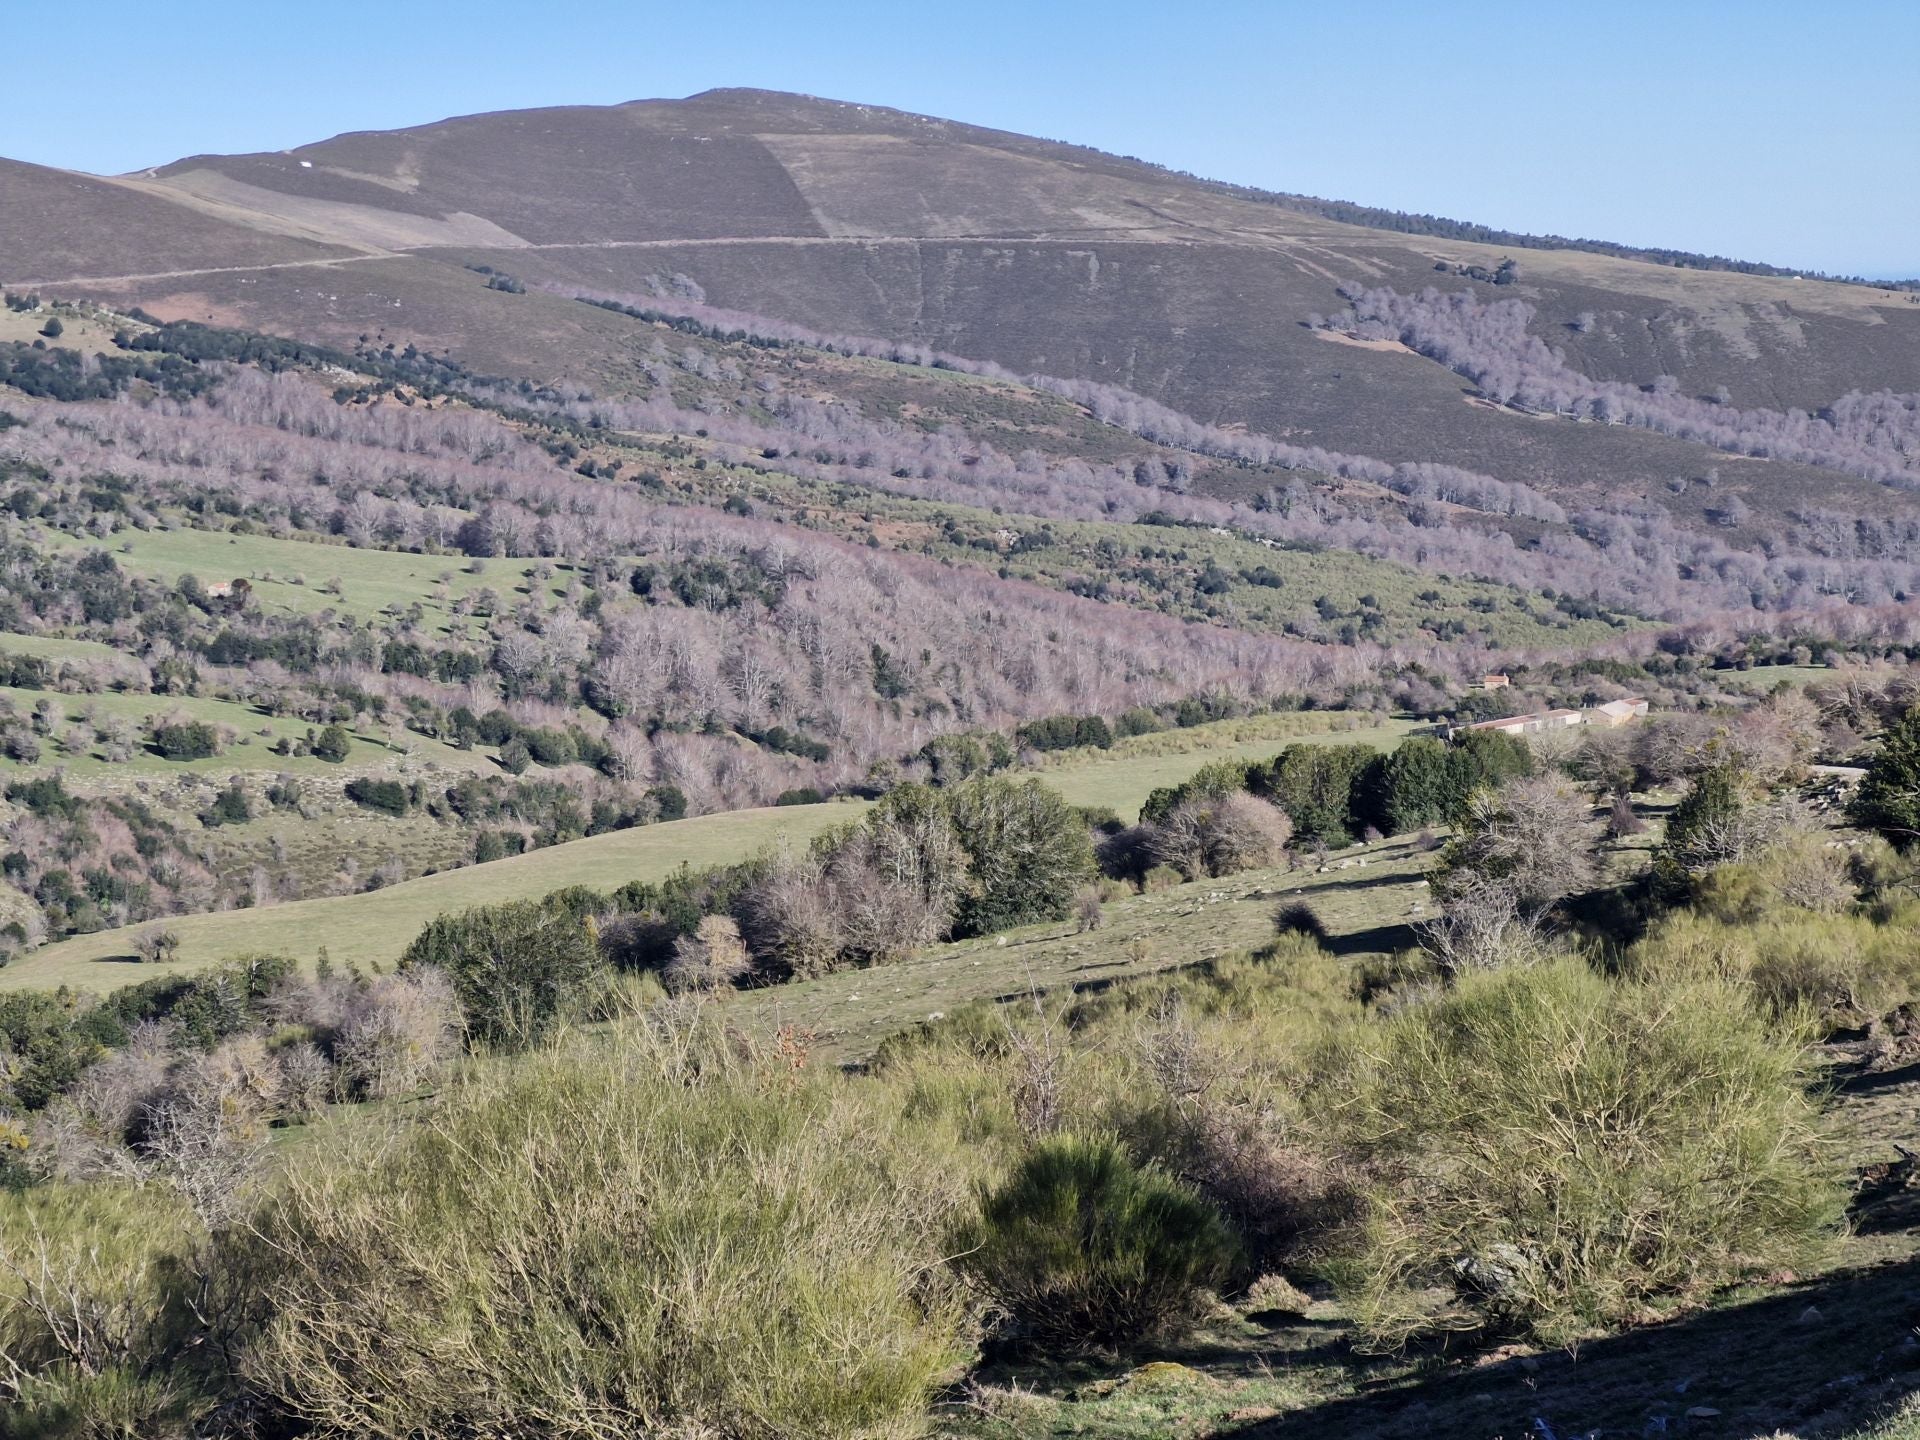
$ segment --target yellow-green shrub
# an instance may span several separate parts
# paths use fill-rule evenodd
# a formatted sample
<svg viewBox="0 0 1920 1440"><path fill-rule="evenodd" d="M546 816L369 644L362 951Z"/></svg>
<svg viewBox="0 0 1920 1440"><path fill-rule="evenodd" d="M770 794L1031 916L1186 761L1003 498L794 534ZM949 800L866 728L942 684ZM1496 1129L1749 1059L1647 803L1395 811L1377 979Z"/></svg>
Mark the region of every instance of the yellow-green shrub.
<svg viewBox="0 0 1920 1440"><path fill-rule="evenodd" d="M1329 1268L1366 1339L1383 1347L1444 1330L1511 1330L1553 1341L1633 1320L1655 1297L1699 1291L1758 1271L1801 1264L1835 1234L1844 1195L1826 1164L1800 1036L1768 1025L1740 986L1710 977L1610 982L1570 959L1525 971L1469 976L1444 997L1352 1034L1343 1072L1351 1094L1329 1102L1328 1122L1370 1167L1369 1216L1353 1250ZM1436 1285L1452 1287L1453 1300L1436 1307L1426 1297Z"/></svg>
<svg viewBox="0 0 1920 1440"><path fill-rule="evenodd" d="M0 1435L81 1440L119 1436L159 1439L186 1434L191 1421L211 1403L186 1352L191 1329L182 1261L197 1230L186 1207L168 1190L101 1181L84 1184L50 1182L17 1192L0 1192L0 1358Z"/></svg>
<svg viewBox="0 0 1920 1440"><path fill-rule="evenodd" d="M1745 923L1729 923L1710 914L1682 911L1671 914L1625 954L1622 964L1627 975L1648 979L1716 978L1743 986L1755 1004L1771 1016L1810 1012L1824 1028L1854 1024L1920 995L1920 916L1909 906L1882 918L1858 913L1820 914L1794 908L1770 910Z"/></svg>
<svg viewBox="0 0 1920 1440"><path fill-rule="evenodd" d="M931 1391L963 1356L970 1313L938 1261L964 1187L893 1136L892 1123L843 1080L744 1067L711 1044L690 1063L663 1064L653 1047L565 1047L488 1071L368 1155L365 1141L297 1168L258 1224L279 1272L267 1285L274 1317L248 1356L258 1389L322 1434L720 1434L743 1437L908 1435L919 1432Z"/></svg>

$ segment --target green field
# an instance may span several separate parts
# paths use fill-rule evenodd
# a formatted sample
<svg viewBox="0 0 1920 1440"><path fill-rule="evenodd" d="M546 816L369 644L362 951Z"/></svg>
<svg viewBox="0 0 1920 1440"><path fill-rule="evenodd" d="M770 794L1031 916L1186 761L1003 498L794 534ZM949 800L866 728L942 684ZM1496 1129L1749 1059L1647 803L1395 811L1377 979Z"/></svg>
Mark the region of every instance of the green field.
<svg viewBox="0 0 1920 1440"><path fill-rule="evenodd" d="M1840 672L1825 666L1766 665L1745 670L1731 669L1706 672L1709 678L1721 687L1763 693L1781 684L1800 686L1818 683L1828 683L1840 678Z"/></svg>
<svg viewBox="0 0 1920 1440"><path fill-rule="evenodd" d="M845 802L732 812L594 837L486 864L423 877L368 893L293 901L269 907L172 918L163 922L182 939L175 970L203 968L235 954L273 950L309 963L323 944L334 961L369 966L391 963L426 923L441 913L477 904L541 896L574 883L610 890L630 880L658 879L684 863L696 869L749 858L784 836L800 841L858 815L864 806ZM1038 776L1077 804L1109 806L1132 818L1153 788L1178 782L1219 759L1267 758L1298 738L1389 747L1414 727L1411 721L1394 721L1333 732L1323 728L1344 718L1333 712L1289 713L1222 722L1123 741L1112 750L1064 756ZM141 925L76 937L28 953L0 972L0 989L67 985L100 992L147 977L150 971L129 958ZM348 821L364 832L367 868L387 858L395 835L388 822L355 813ZM199 765L223 774L241 767L236 751ZM272 817L262 817L233 839L272 831ZM1145 897L1139 902L1148 915L1165 903L1162 897ZM484 764L473 752L448 751L468 764ZM153 697L85 697L149 703Z"/></svg>
<svg viewBox="0 0 1920 1440"><path fill-rule="evenodd" d="M29 635L8 632L0 634L0 652L25 655L53 662L131 662L131 658L113 646L99 642L52 636Z"/></svg>
<svg viewBox="0 0 1920 1440"><path fill-rule="evenodd" d="M1041 772L1044 779L1077 806L1110 807L1125 820L1136 820L1141 806L1153 789L1179 784L1205 766L1219 761L1268 759L1293 742L1360 744L1387 751L1421 727L1416 721L1397 719L1345 729L1330 728L1355 718L1335 712L1287 712L1124 739L1108 751L1081 751L1062 757Z"/></svg>
<svg viewBox="0 0 1920 1440"><path fill-rule="evenodd" d="M111 545L90 544L52 531L35 538L51 549L106 549L130 571L172 583L191 573L204 584L246 578L252 586L256 603L270 613L313 614L330 609L363 619L421 604L443 634L464 631L468 621L451 613L451 601L491 588L508 603L540 586L534 572L544 562L520 559L485 561L477 574L464 557L371 549L276 537L184 529L120 532ZM548 586L549 595L563 592L566 567L554 561L556 587ZM338 579L340 594L328 593L327 583Z"/></svg>
<svg viewBox="0 0 1920 1440"><path fill-rule="evenodd" d="M219 755L196 760L166 760L141 747L128 762L114 763L101 759L101 745L93 744L84 753L66 754L49 741L44 741L41 761L31 765L0 758L0 774L43 770L57 764L78 781L123 778L129 782L194 774L221 777L241 771L266 771L316 777L396 767L402 763L459 771L489 768L488 756L478 749L465 751L406 730L396 750L381 731L353 731L354 743L347 760L337 765L316 758L274 755L269 748L279 738L300 739L312 726L302 719L272 716L250 706L211 698L111 692L83 695L0 687L0 697L23 713L50 698L60 710L59 730L70 724L87 724L86 716L117 717L143 728L148 718L178 712L204 722L230 727L237 734L233 745ZM15 637L0 637L1 650Z"/></svg>
<svg viewBox="0 0 1920 1440"><path fill-rule="evenodd" d="M500 901L535 898L575 884L609 890L631 880L662 879L684 864L698 869L750 857L784 837L801 842L836 824L856 818L863 807L847 802L732 812L616 832L398 884L365 894L297 901L275 906L173 918L163 922L181 938L179 957L164 973L189 973L238 954L272 951L311 965L323 945L335 964L390 965L429 921L443 913ZM132 958L132 941L143 925L76 937L31 953L0 971L0 989L71 987L101 992L161 973Z"/></svg>
<svg viewBox="0 0 1920 1440"><path fill-rule="evenodd" d="M1010 998L1106 983L1256 948L1272 939L1275 908L1296 900L1310 904L1329 932L1329 947L1342 954L1388 954L1411 946L1427 893L1423 876L1430 859L1409 836L1345 850L1322 873L1312 868L1257 870L1109 902L1102 929L1082 934L1073 922L1036 925L994 936L931 947L902 964L843 972L811 981L736 992L724 1001L736 1023L768 1030L787 1024L811 1033L821 1050L842 1061L864 1059L889 1035L983 997Z"/></svg>

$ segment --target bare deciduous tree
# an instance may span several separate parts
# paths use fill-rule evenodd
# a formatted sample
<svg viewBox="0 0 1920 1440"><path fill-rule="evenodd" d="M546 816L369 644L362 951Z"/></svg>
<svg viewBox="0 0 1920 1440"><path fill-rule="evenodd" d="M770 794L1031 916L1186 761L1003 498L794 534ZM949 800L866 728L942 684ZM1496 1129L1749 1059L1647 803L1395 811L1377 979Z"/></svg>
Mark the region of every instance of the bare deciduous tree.
<svg viewBox="0 0 1920 1440"><path fill-rule="evenodd" d="M1522 906L1514 887L1502 881L1471 874L1460 876L1449 889L1440 914L1417 926L1423 945L1443 975L1454 977L1465 972L1533 962L1543 954L1545 938L1539 914L1531 914Z"/></svg>
<svg viewBox="0 0 1920 1440"><path fill-rule="evenodd" d="M713 992L732 984L751 970L751 959L737 925L730 917L709 914L703 918L693 934L681 936L676 942L662 977L670 993Z"/></svg>
<svg viewBox="0 0 1920 1440"><path fill-rule="evenodd" d="M1490 882L1508 888L1521 911L1540 916L1566 896L1591 884L1595 878L1594 833L1589 802L1560 776L1548 775L1517 779L1500 788L1479 790L1470 798L1460 832L1436 881L1443 899L1462 887Z"/></svg>
<svg viewBox="0 0 1920 1440"><path fill-rule="evenodd" d="M150 1112L143 1150L151 1167L183 1196L198 1219L209 1231L220 1229L242 1211L268 1142L262 1127L236 1119L227 1106L212 1098L193 1100L183 1098L164 1101Z"/></svg>

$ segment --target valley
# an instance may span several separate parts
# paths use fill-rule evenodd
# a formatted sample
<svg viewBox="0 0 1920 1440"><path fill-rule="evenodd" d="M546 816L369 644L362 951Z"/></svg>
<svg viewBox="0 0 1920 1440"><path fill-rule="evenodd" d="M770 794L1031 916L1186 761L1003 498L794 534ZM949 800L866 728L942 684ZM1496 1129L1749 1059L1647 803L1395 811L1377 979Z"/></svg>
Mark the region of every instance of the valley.
<svg viewBox="0 0 1920 1440"><path fill-rule="evenodd" d="M1920 291L1678 251L1543 236L1211 181L1121 155L886 108L748 88L664 100L498 112L98 175L0 159L0 1438L589 1437L1546 1437L1648 1435L1900 1440L1917 1424L1915 836L1920 836Z"/></svg>

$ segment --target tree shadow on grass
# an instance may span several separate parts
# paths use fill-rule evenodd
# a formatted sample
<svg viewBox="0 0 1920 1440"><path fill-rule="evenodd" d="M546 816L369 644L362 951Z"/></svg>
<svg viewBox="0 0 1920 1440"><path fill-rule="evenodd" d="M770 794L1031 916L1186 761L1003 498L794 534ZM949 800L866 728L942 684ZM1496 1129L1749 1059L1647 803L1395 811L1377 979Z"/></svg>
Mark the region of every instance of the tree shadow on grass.
<svg viewBox="0 0 1920 1440"><path fill-rule="evenodd" d="M1403 872L1389 873L1358 874L1350 878L1331 879L1302 892L1299 898L1310 900L1313 895L1335 894L1346 891L1396 887L1407 888L1414 886L1421 877Z"/></svg>
<svg viewBox="0 0 1920 1440"><path fill-rule="evenodd" d="M1578 1351L1482 1360L1422 1380L1382 1382L1362 1392L1233 1431L1234 1440L1497 1440L1549 1437L1767 1437L1783 1431L1808 1439L1844 1434L1920 1388L1920 1260L1906 1260L1846 1271L1579 1347Z"/></svg>
<svg viewBox="0 0 1920 1440"><path fill-rule="evenodd" d="M1401 922L1376 926L1353 932L1328 935L1321 943L1328 952L1337 956L1372 954L1392 955L1419 946L1419 935L1413 924Z"/></svg>

